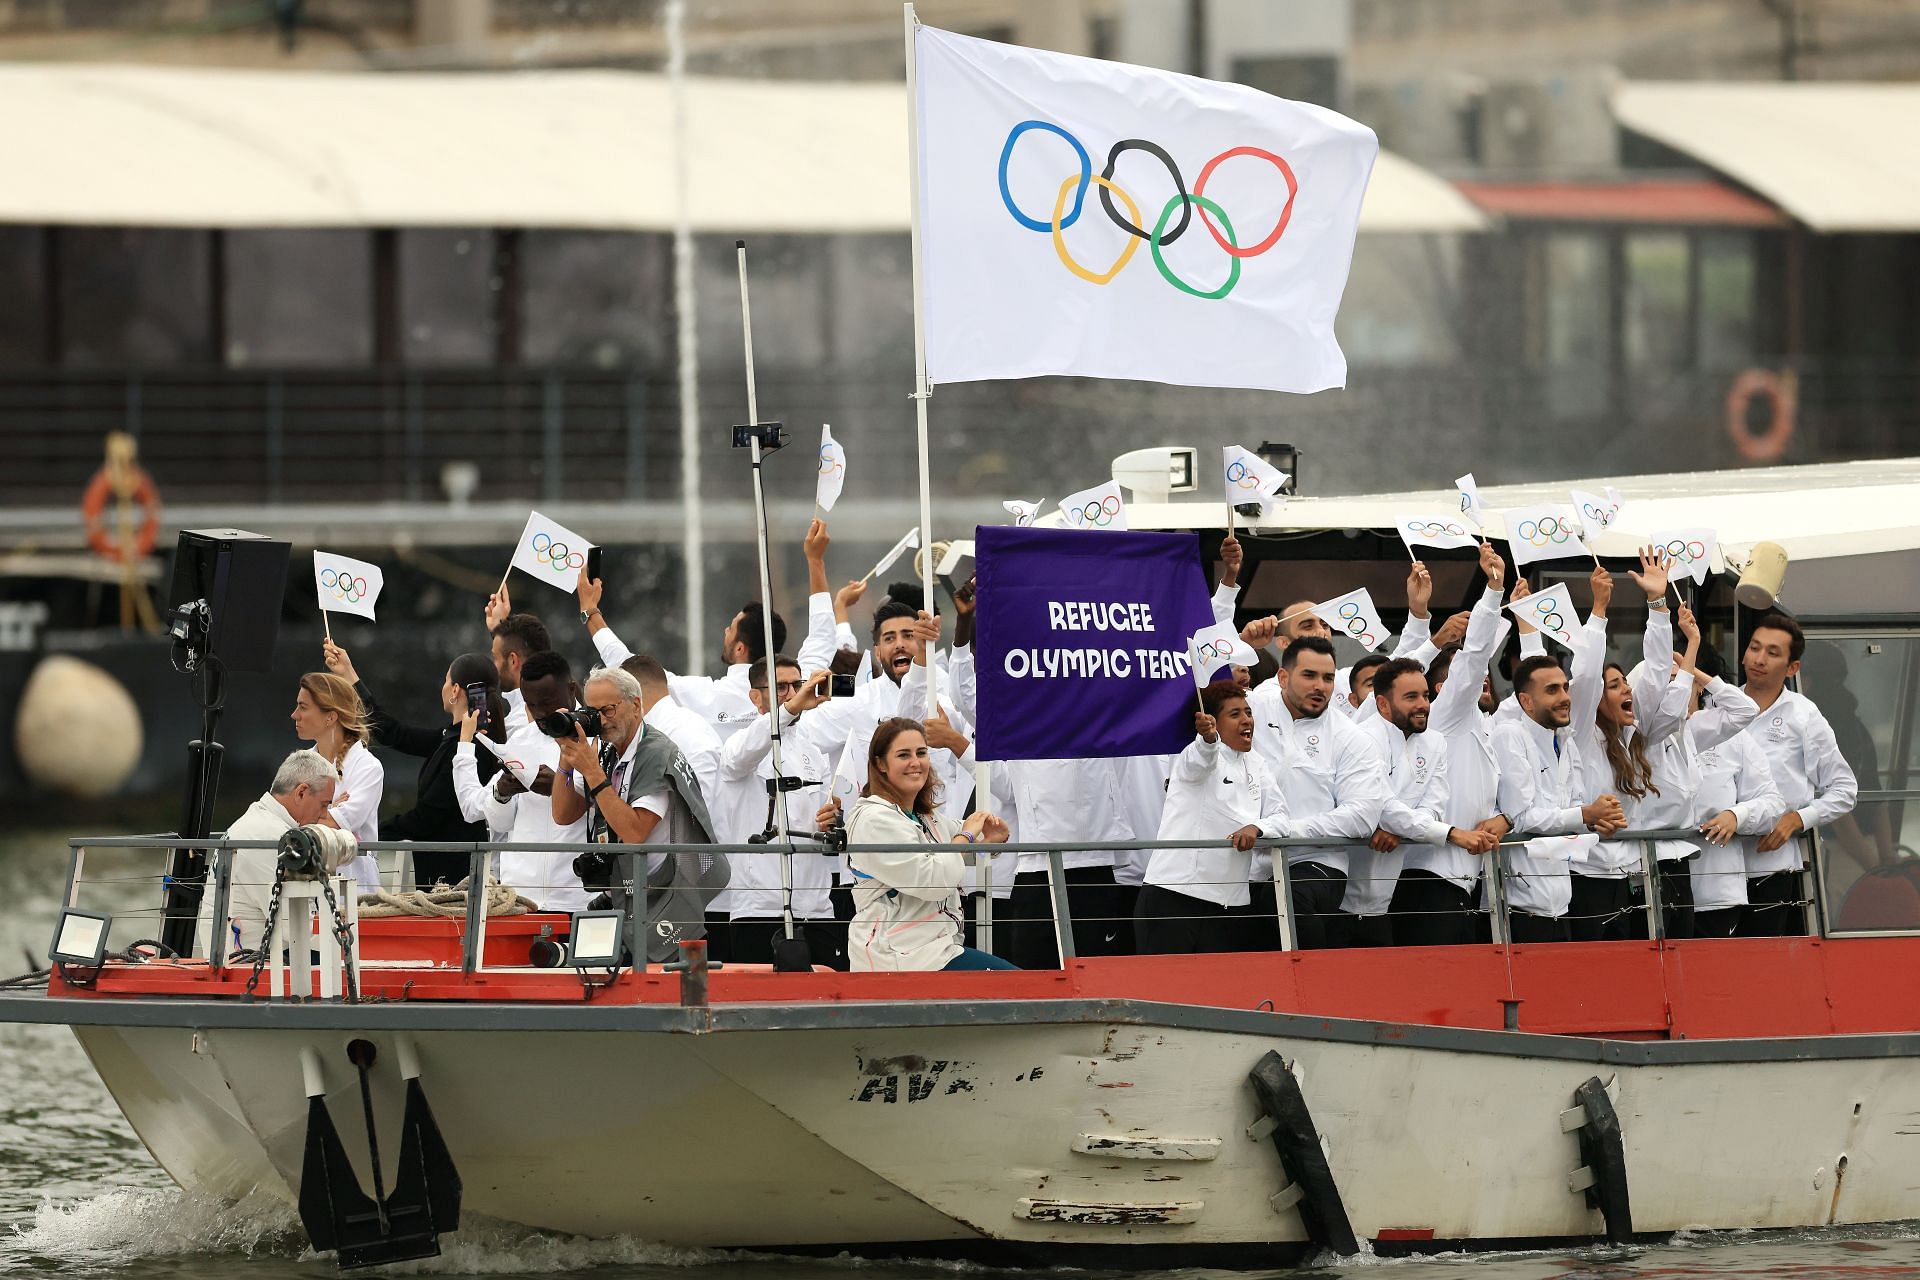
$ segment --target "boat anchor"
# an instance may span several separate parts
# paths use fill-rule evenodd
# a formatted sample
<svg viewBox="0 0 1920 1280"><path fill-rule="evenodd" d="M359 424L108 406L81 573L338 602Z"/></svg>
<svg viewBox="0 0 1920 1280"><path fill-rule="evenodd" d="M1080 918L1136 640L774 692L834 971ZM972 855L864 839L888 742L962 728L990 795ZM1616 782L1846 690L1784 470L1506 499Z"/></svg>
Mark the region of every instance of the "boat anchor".
<svg viewBox="0 0 1920 1280"><path fill-rule="evenodd" d="M304 1048L301 1058L309 1115L298 1204L300 1219L316 1251L334 1251L341 1271L407 1260L440 1256L439 1235L458 1229L462 1182L428 1105L419 1079L420 1067L411 1042L403 1037L398 1044L401 1073L406 1087L399 1165L391 1196L385 1190L373 1113L369 1071L377 1054L372 1042L358 1038L348 1045L348 1056L357 1071L375 1195L368 1197L362 1189L333 1124L325 1099L325 1086L317 1051Z"/></svg>
<svg viewBox="0 0 1920 1280"><path fill-rule="evenodd" d="M1342 1257L1356 1255L1360 1250L1298 1079L1278 1052L1267 1051L1248 1075L1264 1115L1246 1130L1253 1140L1271 1136L1289 1183L1271 1199L1276 1212L1295 1205L1311 1242Z"/></svg>

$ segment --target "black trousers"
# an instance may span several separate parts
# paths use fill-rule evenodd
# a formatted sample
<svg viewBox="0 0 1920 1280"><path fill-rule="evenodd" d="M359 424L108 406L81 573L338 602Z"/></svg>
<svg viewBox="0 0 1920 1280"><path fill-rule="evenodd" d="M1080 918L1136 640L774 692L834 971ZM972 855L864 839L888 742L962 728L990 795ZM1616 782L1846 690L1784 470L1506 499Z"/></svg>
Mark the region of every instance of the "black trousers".
<svg viewBox="0 0 1920 1280"><path fill-rule="evenodd" d="M1230 908L1159 886L1142 885L1135 900L1133 925L1135 954L1165 954L1221 953L1235 950L1245 934L1244 909Z"/></svg>
<svg viewBox="0 0 1920 1280"><path fill-rule="evenodd" d="M1658 879L1665 933L1670 940L1696 937L1696 915L1693 905L1693 891L1690 865L1691 859L1661 859L1658 864Z"/></svg>
<svg viewBox="0 0 1920 1280"><path fill-rule="evenodd" d="M1420 946L1465 944L1475 941L1476 910L1474 893L1433 872L1421 869L1407 869L1402 872L1390 904L1394 942L1398 945Z"/></svg>
<svg viewBox="0 0 1920 1280"><path fill-rule="evenodd" d="M1065 882L1075 950L1078 956L1126 955L1133 941L1132 887L1115 884L1112 867L1067 868ZM1060 968L1052 900L1045 870L1018 873L1010 897L996 906L994 925L995 953L1023 969Z"/></svg>
<svg viewBox="0 0 1920 1280"><path fill-rule="evenodd" d="M1509 913L1509 933L1513 943L1550 943L1571 941L1572 935L1566 917L1554 918L1539 916L1516 910Z"/></svg>
<svg viewBox="0 0 1920 1280"><path fill-rule="evenodd" d="M1695 910L1693 917L1693 936L1697 938L1724 938L1733 937L1744 910L1741 906L1713 910Z"/></svg>
<svg viewBox="0 0 1920 1280"><path fill-rule="evenodd" d="M1638 915L1639 903L1632 892L1636 881L1630 876L1616 878L1588 876L1575 872L1571 876L1571 901L1565 918L1572 941L1628 940L1636 936L1645 937L1644 922Z"/></svg>
<svg viewBox="0 0 1920 1280"><path fill-rule="evenodd" d="M1805 932L1805 919L1802 906L1802 873L1798 871L1782 871L1751 878L1748 882L1748 903L1734 932L1737 937L1758 937L1802 936Z"/></svg>
<svg viewBox="0 0 1920 1280"><path fill-rule="evenodd" d="M724 963L735 959L731 949L731 921L726 913L707 912L704 918L708 961Z"/></svg>
<svg viewBox="0 0 1920 1280"><path fill-rule="evenodd" d="M1338 909L1348 881L1345 873L1315 862L1301 862L1290 865L1287 872L1296 937L1301 950L1349 946L1353 917ZM1270 879L1258 879L1251 884L1252 902L1246 918L1246 950L1276 951L1280 946L1274 885Z"/></svg>
<svg viewBox="0 0 1920 1280"><path fill-rule="evenodd" d="M784 925L781 919L738 918L731 921L729 928L730 961L739 964L773 964L775 943L784 936ZM795 920L796 936L805 938L814 963L846 972L848 963L845 953L847 930L832 921Z"/></svg>

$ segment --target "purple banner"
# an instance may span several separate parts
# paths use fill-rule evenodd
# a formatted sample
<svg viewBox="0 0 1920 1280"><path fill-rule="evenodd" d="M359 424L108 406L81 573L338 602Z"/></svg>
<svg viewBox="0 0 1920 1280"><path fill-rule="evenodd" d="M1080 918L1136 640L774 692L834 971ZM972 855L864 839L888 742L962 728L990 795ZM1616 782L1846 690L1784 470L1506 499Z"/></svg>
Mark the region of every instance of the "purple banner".
<svg viewBox="0 0 1920 1280"><path fill-rule="evenodd" d="M1088 758L1176 753L1192 739L1195 692L1186 651L1188 637L1213 622L1196 536L1190 533L1122 532L983 526L976 531L977 626L975 640L978 693L977 756L989 760Z"/></svg>

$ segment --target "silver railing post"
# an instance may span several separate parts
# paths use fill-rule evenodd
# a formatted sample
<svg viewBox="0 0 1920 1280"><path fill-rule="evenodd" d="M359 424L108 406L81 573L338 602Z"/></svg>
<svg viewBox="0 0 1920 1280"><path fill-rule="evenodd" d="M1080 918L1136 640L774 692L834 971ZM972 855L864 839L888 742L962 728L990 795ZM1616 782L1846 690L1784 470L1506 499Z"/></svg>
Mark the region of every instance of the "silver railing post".
<svg viewBox="0 0 1920 1280"><path fill-rule="evenodd" d="M1655 941L1664 941L1666 937L1666 928L1660 893L1658 864L1655 841L1641 840L1641 875L1646 910L1648 914L1648 937Z"/></svg>
<svg viewBox="0 0 1920 1280"><path fill-rule="evenodd" d="M1047 851L1049 891L1052 903L1057 947L1063 969L1067 960L1076 959L1070 910L1064 873L1063 856L1060 849L1054 848Z"/></svg>
<svg viewBox="0 0 1920 1280"><path fill-rule="evenodd" d="M1506 946L1512 942L1506 887L1506 844L1500 843L1485 857L1482 872L1489 912L1492 939L1495 944Z"/></svg>
<svg viewBox="0 0 1920 1280"><path fill-rule="evenodd" d="M82 877L86 850L84 845L76 845L71 848L70 861L65 896L67 908L78 908L79 883Z"/></svg>
<svg viewBox="0 0 1920 1280"><path fill-rule="evenodd" d="M1281 950L1290 952L1299 949L1291 899L1290 878L1284 847L1268 846L1271 857L1271 870L1275 892L1275 907Z"/></svg>
<svg viewBox="0 0 1920 1280"><path fill-rule="evenodd" d="M207 961L216 976L224 970L228 949L224 941L227 931L230 911L232 866L234 851L224 845L213 851L212 875L213 879L213 904L207 946Z"/></svg>
<svg viewBox="0 0 1920 1280"><path fill-rule="evenodd" d="M462 957L463 973L471 975L481 967L484 957L484 940L486 913L488 853L483 849L474 849L469 856L469 875Z"/></svg>

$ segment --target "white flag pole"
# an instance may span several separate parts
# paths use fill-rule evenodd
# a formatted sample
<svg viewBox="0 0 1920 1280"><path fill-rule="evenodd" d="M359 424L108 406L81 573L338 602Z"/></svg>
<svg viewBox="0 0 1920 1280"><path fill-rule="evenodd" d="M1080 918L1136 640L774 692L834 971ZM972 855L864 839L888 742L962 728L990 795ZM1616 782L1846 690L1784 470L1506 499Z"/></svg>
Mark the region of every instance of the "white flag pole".
<svg viewBox="0 0 1920 1280"><path fill-rule="evenodd" d="M930 614L934 611L934 560L931 549L935 542L931 518L928 400L932 392L927 378L921 224L916 49L917 18L912 3L904 3L903 12L909 139L911 258L915 371L913 394L917 418L921 545L929 549L923 558L922 581L925 607ZM926 714L930 718L938 712L938 668L933 651L926 654L927 690Z"/></svg>
<svg viewBox="0 0 1920 1280"><path fill-rule="evenodd" d="M758 558L763 607L764 675L770 725L771 763L773 778L772 810L779 844L785 847L781 854L784 937L790 941L796 936L792 910L792 852L787 825L786 793L782 788L783 776L776 655L773 634L773 604L771 595L768 534L762 474L763 455L758 430L757 393L754 366L745 240L736 240L736 254L739 279L749 423L755 430L750 432L751 463L754 483Z"/></svg>

